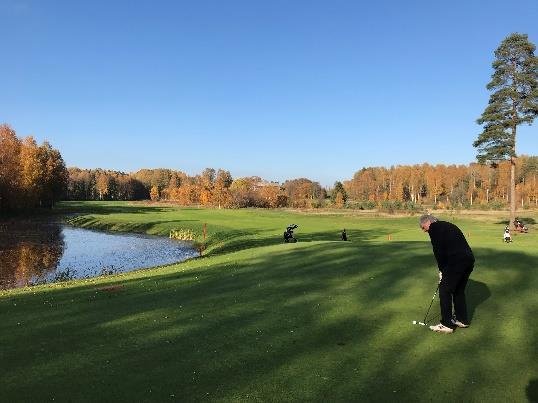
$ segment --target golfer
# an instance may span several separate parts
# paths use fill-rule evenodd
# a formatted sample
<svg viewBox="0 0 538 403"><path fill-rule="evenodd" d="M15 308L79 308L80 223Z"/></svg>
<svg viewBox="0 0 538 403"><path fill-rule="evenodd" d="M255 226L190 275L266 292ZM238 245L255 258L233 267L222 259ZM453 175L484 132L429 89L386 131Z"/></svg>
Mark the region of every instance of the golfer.
<svg viewBox="0 0 538 403"><path fill-rule="evenodd" d="M504 241L508 243L508 242L512 242L511 238L510 229L509 231L509 226L506 226L503 236Z"/></svg>
<svg viewBox="0 0 538 403"><path fill-rule="evenodd" d="M441 313L441 323L429 327L433 331L443 333L452 333L455 327L465 328L469 326L465 295L464 291L469 277L473 269L475 260L473 253L460 229L452 223L441 221L431 215L424 215L420 217L420 226L424 232L428 232L438 266L440 279L439 288L439 293ZM452 301L454 305L454 317L452 311Z"/></svg>

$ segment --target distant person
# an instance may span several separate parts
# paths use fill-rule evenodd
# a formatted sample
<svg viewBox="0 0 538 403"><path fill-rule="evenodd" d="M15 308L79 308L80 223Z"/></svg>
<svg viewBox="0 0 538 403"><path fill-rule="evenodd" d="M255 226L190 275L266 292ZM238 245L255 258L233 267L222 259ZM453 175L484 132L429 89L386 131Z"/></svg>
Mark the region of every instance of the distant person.
<svg viewBox="0 0 538 403"><path fill-rule="evenodd" d="M348 240L347 237L346 231L344 228L341 234L341 237L343 241L347 241Z"/></svg>
<svg viewBox="0 0 538 403"><path fill-rule="evenodd" d="M506 226L505 229L503 236L504 241L508 243L508 242L512 242L511 237L509 226Z"/></svg>
<svg viewBox="0 0 538 403"><path fill-rule="evenodd" d="M422 215L419 221L420 226L424 232L428 232L439 270L439 293L441 313L441 322L437 325L429 327L433 331L443 333L453 333L455 327L465 328L469 326L465 294L465 288L474 266L475 258L461 230L454 224L439 220L431 215ZM453 302L455 315L453 317L452 304Z"/></svg>

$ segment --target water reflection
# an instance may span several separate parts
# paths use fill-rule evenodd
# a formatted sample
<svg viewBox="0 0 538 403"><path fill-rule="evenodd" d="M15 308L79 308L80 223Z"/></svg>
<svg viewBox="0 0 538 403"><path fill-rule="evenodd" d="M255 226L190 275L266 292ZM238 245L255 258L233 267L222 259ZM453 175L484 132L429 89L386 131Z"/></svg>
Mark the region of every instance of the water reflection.
<svg viewBox="0 0 538 403"><path fill-rule="evenodd" d="M22 221L0 222L0 288L4 289L24 286L32 283L38 279L53 273L59 262L63 253L65 245L60 225L42 222Z"/></svg>
<svg viewBox="0 0 538 403"><path fill-rule="evenodd" d="M112 234L70 227L59 223L23 220L0 223L0 289L16 288L28 285L123 272L177 262L197 255L189 245L164 238L131 234Z"/></svg>

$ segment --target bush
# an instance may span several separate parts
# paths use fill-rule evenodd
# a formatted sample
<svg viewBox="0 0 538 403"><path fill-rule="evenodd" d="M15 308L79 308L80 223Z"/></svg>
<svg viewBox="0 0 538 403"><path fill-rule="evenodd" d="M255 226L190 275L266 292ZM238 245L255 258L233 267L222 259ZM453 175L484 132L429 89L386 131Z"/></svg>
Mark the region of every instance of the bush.
<svg viewBox="0 0 538 403"><path fill-rule="evenodd" d="M363 203L363 208L369 210L375 209L376 207L376 203L373 201L367 201Z"/></svg>
<svg viewBox="0 0 538 403"><path fill-rule="evenodd" d="M422 206L417 205L411 201L408 201L404 202L396 200L397 201L382 201L380 204L381 211L382 210L390 212L394 212L394 210L399 210L416 211L421 210Z"/></svg>
<svg viewBox="0 0 538 403"><path fill-rule="evenodd" d="M501 210L504 206L505 204L502 202L495 200L496 201L489 202L488 205L489 208L495 210Z"/></svg>
<svg viewBox="0 0 538 403"><path fill-rule="evenodd" d="M348 200L345 204L345 208L350 209L370 210L376 208L376 203L372 201L352 201Z"/></svg>
<svg viewBox="0 0 538 403"><path fill-rule="evenodd" d="M322 202L318 199L313 199L309 201L310 207L310 208L315 209L323 207Z"/></svg>

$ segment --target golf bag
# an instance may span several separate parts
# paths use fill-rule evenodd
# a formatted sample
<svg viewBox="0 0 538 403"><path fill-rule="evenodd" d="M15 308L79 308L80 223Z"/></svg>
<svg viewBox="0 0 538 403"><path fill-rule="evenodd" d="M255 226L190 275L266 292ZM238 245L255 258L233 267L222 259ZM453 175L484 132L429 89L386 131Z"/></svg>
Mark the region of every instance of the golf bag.
<svg viewBox="0 0 538 403"><path fill-rule="evenodd" d="M284 241L287 243L292 243L297 242L297 240L293 235L293 230L299 227L295 224L290 224L292 225L289 225L284 233Z"/></svg>
<svg viewBox="0 0 538 403"><path fill-rule="evenodd" d="M521 233L527 233L528 231L528 227L523 224L520 220L516 218L514 221L514 224L515 230Z"/></svg>

